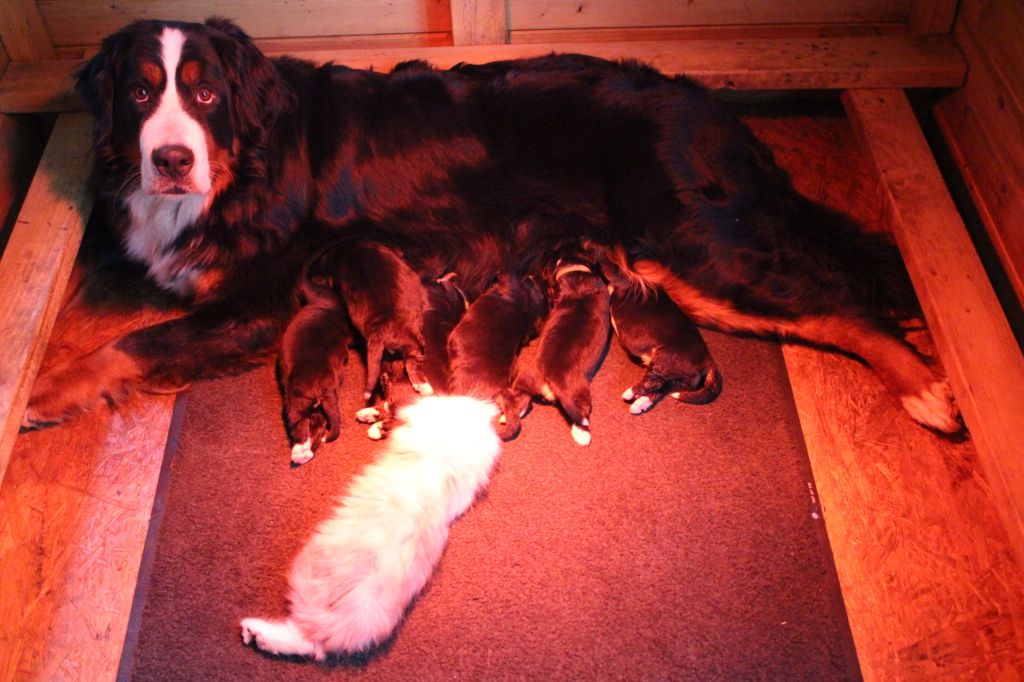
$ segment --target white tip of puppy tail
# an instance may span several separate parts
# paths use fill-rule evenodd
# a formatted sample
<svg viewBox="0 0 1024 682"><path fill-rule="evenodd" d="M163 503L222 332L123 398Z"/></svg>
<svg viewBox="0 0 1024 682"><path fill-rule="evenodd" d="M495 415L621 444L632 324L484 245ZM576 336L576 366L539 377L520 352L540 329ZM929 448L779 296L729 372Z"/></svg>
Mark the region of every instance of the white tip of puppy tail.
<svg viewBox="0 0 1024 682"><path fill-rule="evenodd" d="M914 420L926 426L942 432L952 434L958 432L961 428L956 405L948 381L935 381L917 395L906 395L901 398L902 405Z"/></svg>
<svg viewBox="0 0 1024 682"><path fill-rule="evenodd" d="M292 654L322 658L329 653L348 654L363 651L387 639L401 620L410 602L423 588L441 557L448 535L448 527L472 502L486 483L501 446L490 422L498 414L494 404L464 397L421 397L399 413L399 425L391 430L382 456L356 477L331 518L321 523L294 561L290 576L290 615L285 621L243 620L243 641L275 654Z"/></svg>
<svg viewBox="0 0 1024 682"><path fill-rule="evenodd" d="M307 441L293 445L291 452L291 461L295 464L299 465L307 463L315 456L311 446L311 441L307 439Z"/></svg>

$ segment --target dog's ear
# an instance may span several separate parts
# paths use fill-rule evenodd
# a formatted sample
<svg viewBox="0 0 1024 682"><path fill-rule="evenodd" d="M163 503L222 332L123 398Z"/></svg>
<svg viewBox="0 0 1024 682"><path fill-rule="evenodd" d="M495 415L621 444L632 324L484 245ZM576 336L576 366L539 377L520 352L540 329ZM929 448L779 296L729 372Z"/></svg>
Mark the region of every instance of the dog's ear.
<svg viewBox="0 0 1024 682"><path fill-rule="evenodd" d="M234 23L219 17L213 17L206 20L206 26L216 29L210 40L219 56L232 90L232 117L239 136L247 146L262 149L268 143L273 126L280 116L292 108L295 96L274 65L253 43L250 37Z"/></svg>
<svg viewBox="0 0 1024 682"><path fill-rule="evenodd" d="M94 148L98 151L108 148L113 127L113 112L116 83L123 69L124 59L132 37L138 33L139 22L128 26L104 39L98 52L81 66L75 76L75 89L94 118L93 131Z"/></svg>

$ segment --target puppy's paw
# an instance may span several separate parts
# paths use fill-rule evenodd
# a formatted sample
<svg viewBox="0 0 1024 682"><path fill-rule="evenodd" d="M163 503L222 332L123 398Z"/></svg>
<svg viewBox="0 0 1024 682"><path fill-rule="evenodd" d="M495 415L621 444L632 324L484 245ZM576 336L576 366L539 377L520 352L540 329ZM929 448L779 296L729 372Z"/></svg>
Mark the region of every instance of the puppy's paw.
<svg viewBox="0 0 1024 682"><path fill-rule="evenodd" d="M285 410L287 431L292 445L292 463L299 464L308 462L314 455L322 443L335 440L340 434L340 419L336 397L333 393L323 399L316 397L293 395L285 398Z"/></svg>
<svg viewBox="0 0 1024 682"><path fill-rule="evenodd" d="M380 410L376 407L366 407L356 410L355 417L358 422L366 424L373 424L380 421L382 417Z"/></svg>
<svg viewBox="0 0 1024 682"><path fill-rule="evenodd" d="M631 404L629 410L632 415L637 415L645 413L653 407L656 401L647 395L643 395L633 400Z"/></svg>
<svg viewBox="0 0 1024 682"><path fill-rule="evenodd" d="M579 445L584 447L590 445L592 437L589 428L589 420L584 419L581 425L573 424L571 427L571 435L574 441Z"/></svg>
<svg viewBox="0 0 1024 682"><path fill-rule="evenodd" d="M961 431L963 427L952 393L947 381L943 380L932 382L917 395L905 395L901 397L901 403L912 418L919 423L925 426L947 434L955 434Z"/></svg>
<svg viewBox="0 0 1024 682"><path fill-rule="evenodd" d="M241 621L241 637L244 645L253 645L264 652L274 655L293 655L311 657L320 657L317 646L305 637L293 621L272 621L255 618L246 618Z"/></svg>
<svg viewBox="0 0 1024 682"><path fill-rule="evenodd" d="M293 464L300 465L308 462L315 456L315 451L311 445L311 441L307 440L307 441L293 445L291 452L291 460Z"/></svg>

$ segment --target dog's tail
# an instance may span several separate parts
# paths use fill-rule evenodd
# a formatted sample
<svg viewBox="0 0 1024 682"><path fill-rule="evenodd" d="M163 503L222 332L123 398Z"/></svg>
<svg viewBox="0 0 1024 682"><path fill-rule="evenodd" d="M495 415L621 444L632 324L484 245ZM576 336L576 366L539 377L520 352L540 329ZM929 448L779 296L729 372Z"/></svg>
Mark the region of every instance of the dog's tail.
<svg viewBox="0 0 1024 682"><path fill-rule="evenodd" d="M467 509L487 480L501 447L491 423L497 412L493 403L458 396L430 396L409 405L398 414L402 423L390 432L386 451L355 480L330 519L322 522L295 560L290 575L290 616L281 622L250 618L242 620L242 639L271 654L311 656L321 660L328 654L350 654L364 651L386 640L395 629L411 601L424 587L440 558L447 540L449 525Z"/></svg>

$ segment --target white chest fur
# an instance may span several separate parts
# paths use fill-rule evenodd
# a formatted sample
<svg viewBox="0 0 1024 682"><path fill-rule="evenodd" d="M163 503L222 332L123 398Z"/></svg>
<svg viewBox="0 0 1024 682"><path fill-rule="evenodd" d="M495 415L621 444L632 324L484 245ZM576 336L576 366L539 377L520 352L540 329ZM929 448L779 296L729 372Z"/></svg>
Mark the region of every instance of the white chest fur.
<svg viewBox="0 0 1024 682"><path fill-rule="evenodd" d="M130 226L124 238L124 247L129 256L147 266L151 277L162 287L182 296L191 292L196 272L190 268L182 268L180 258L174 249L169 248L181 234L201 217L207 208L208 195L190 194L181 196L151 195L137 190L127 197L126 203L131 219Z"/></svg>

